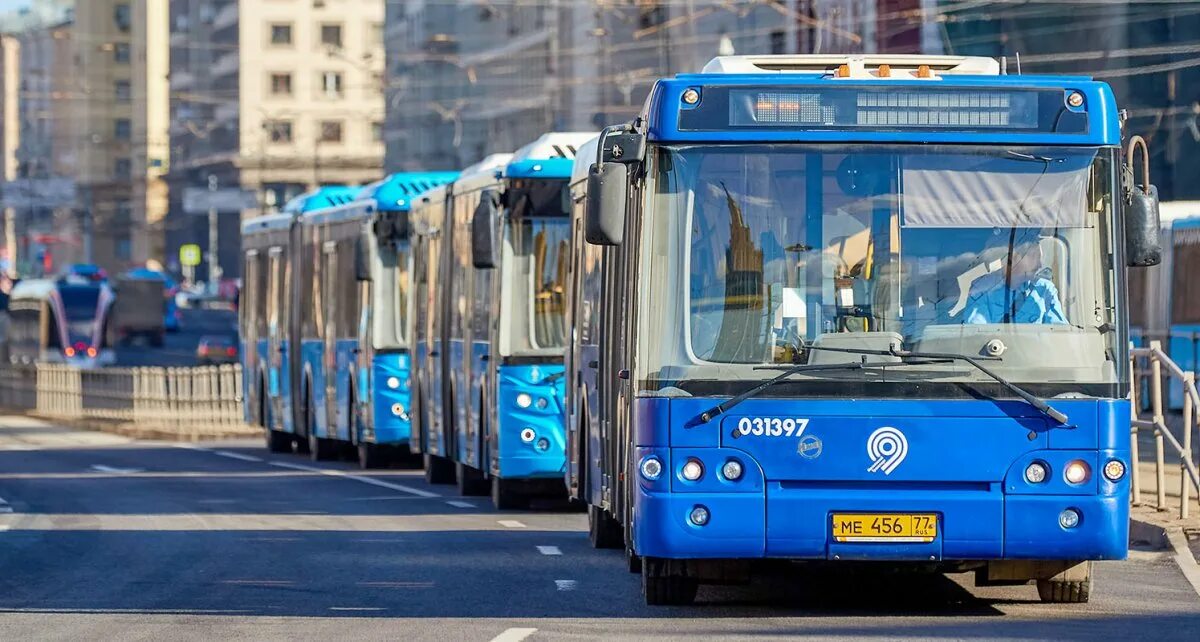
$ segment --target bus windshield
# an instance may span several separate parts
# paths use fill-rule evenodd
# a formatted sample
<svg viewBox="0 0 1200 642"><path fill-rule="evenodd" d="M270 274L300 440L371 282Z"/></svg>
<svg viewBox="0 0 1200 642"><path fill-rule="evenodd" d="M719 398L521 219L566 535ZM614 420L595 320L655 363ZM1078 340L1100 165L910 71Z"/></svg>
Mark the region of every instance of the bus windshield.
<svg viewBox="0 0 1200 642"><path fill-rule="evenodd" d="M996 357L993 369L1014 381L1060 384L1114 383L1123 372L1116 332L1111 208L1115 175L1113 149L1027 147L726 145L661 147L652 155L639 272L648 282L640 309L638 377L652 389L691 379L760 379L774 375L774 364L860 360L862 355L836 351L902 349ZM798 376L947 381L980 380L983 375L969 368L942 363L925 367ZM897 361L895 357L875 355L873 361Z"/></svg>
<svg viewBox="0 0 1200 642"><path fill-rule="evenodd" d="M505 356L540 355L560 357L565 340L565 290L570 252L570 222L566 215L564 197L567 181L546 181L537 190L529 190L530 198L519 196L513 199L506 222L502 280L502 313L500 327L500 353ZM525 212L537 213L541 216L519 216Z"/></svg>

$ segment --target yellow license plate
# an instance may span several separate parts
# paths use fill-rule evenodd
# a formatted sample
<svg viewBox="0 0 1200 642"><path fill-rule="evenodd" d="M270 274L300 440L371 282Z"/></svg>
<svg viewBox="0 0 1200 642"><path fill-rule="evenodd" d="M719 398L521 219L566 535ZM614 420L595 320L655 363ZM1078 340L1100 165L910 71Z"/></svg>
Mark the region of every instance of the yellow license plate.
<svg viewBox="0 0 1200 642"><path fill-rule="evenodd" d="M838 542L911 542L918 543L931 542L936 538L938 526L936 514L878 514L842 513L832 515L833 539Z"/></svg>

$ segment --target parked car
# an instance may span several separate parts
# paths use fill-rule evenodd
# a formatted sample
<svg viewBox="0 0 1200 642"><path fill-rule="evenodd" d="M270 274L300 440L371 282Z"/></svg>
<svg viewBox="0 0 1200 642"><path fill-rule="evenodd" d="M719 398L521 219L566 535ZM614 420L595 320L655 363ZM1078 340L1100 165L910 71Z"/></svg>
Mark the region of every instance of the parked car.
<svg viewBox="0 0 1200 642"><path fill-rule="evenodd" d="M236 337L228 335L206 335L201 337L196 349L196 358L200 365L213 365L238 363L238 343Z"/></svg>

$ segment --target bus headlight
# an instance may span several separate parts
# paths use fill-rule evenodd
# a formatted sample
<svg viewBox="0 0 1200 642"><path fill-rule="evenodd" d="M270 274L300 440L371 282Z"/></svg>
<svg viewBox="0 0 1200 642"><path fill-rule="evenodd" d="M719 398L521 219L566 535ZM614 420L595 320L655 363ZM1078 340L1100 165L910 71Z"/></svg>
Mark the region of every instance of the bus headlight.
<svg viewBox="0 0 1200 642"><path fill-rule="evenodd" d="M735 459L729 459L722 467L722 474L724 478L730 481L736 481L742 477L744 471L741 462Z"/></svg>
<svg viewBox="0 0 1200 642"><path fill-rule="evenodd" d="M1025 470L1024 475L1026 481L1032 484L1039 484L1046 480L1049 473L1048 467L1044 463L1035 461L1029 464Z"/></svg>
<svg viewBox="0 0 1200 642"><path fill-rule="evenodd" d="M1126 470L1124 463L1116 459L1108 461L1105 465L1103 471L1105 478L1112 482L1116 482L1120 480L1124 477Z"/></svg>
<svg viewBox="0 0 1200 642"><path fill-rule="evenodd" d="M403 418L405 415L405 409L402 403L394 403L391 407L391 411L394 416Z"/></svg>
<svg viewBox="0 0 1200 642"><path fill-rule="evenodd" d="M386 380L388 388L393 390L398 389L400 385L400 381L398 377L392 376Z"/></svg>
<svg viewBox="0 0 1200 642"><path fill-rule="evenodd" d="M703 476L704 468L702 463L697 459L693 458L689 458L685 463L682 468L681 474L684 479L690 481L697 481Z"/></svg>
<svg viewBox="0 0 1200 642"><path fill-rule="evenodd" d="M520 437L523 442L528 443L533 442L536 437L535 431L530 427L525 427L520 433Z"/></svg>
<svg viewBox="0 0 1200 642"><path fill-rule="evenodd" d="M1060 527L1061 526L1066 529L1071 529L1077 527L1081 520L1081 516L1078 511L1072 508L1067 508L1060 513L1059 518Z"/></svg>
<svg viewBox="0 0 1200 642"><path fill-rule="evenodd" d="M539 397L536 402L536 408L543 410L548 406L548 400L542 397Z"/></svg>
<svg viewBox="0 0 1200 642"><path fill-rule="evenodd" d="M550 445L548 439L543 437L537 440L535 447L540 451L544 452L548 450Z"/></svg>
<svg viewBox="0 0 1200 642"><path fill-rule="evenodd" d="M1075 485L1084 483L1090 477L1090 470L1086 462L1079 460L1074 460L1069 462L1064 470L1064 479L1069 483Z"/></svg>
<svg viewBox="0 0 1200 642"><path fill-rule="evenodd" d="M703 526L707 524L710 518L710 514L708 509L701 505L696 505L690 512L689 519L694 525Z"/></svg>
<svg viewBox="0 0 1200 642"><path fill-rule="evenodd" d="M661 461L657 457L652 456L644 458L640 465L640 470L643 477L649 481L655 481L660 478L663 469Z"/></svg>
<svg viewBox="0 0 1200 642"><path fill-rule="evenodd" d="M515 401L518 407L524 409L529 407L532 403L532 398L529 394L525 393L519 393L516 397Z"/></svg>

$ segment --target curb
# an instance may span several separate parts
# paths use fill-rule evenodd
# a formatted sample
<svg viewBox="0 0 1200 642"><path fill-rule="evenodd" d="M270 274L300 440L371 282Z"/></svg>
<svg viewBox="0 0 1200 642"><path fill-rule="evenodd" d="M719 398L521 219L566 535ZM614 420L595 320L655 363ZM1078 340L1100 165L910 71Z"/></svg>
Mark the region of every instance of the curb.
<svg viewBox="0 0 1200 642"><path fill-rule="evenodd" d="M1182 528L1178 526L1164 527L1131 517L1130 522L1130 542L1144 542L1173 552L1176 565L1179 569L1196 594L1200 597L1200 566L1192 553Z"/></svg>

